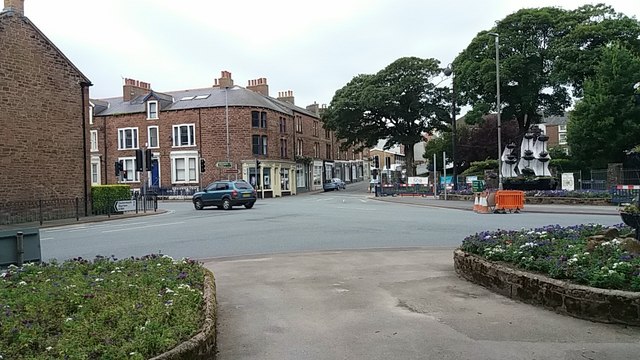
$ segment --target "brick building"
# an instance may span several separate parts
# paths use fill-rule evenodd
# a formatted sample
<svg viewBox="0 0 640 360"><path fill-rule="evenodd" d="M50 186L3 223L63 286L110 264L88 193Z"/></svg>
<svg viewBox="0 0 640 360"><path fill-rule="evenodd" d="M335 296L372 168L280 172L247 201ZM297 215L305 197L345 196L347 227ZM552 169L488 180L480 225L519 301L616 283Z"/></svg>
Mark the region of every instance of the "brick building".
<svg viewBox="0 0 640 360"><path fill-rule="evenodd" d="M151 89L151 84L125 78L122 97L91 100L91 177L94 184L128 183L134 188L141 188L146 175L149 187L176 190L197 188L217 179L228 178L242 178L254 184L262 197L274 197L295 194L300 191L321 189L324 181L334 176L334 154L336 146L332 133L324 131L319 115L321 109L315 104L303 109L295 105L293 91L280 92L276 98L270 96L266 78L249 80L247 88L235 85L230 72L224 70L211 88L193 89L160 93ZM135 172L135 149L148 148L152 151L151 172ZM115 176L115 162L123 162L127 177L120 179ZM200 172L201 160L205 165L205 173ZM256 161L260 161L260 167L256 169Z"/></svg>
<svg viewBox="0 0 640 360"><path fill-rule="evenodd" d="M88 199L90 188L88 176L88 157L89 133L87 118L90 82L52 42L24 15L24 0L5 0L0 17L0 125L1 132L0 151L0 184L2 191L0 197L0 207L10 208L12 202L25 201L75 199ZM83 202L85 214L90 204L88 200Z"/></svg>

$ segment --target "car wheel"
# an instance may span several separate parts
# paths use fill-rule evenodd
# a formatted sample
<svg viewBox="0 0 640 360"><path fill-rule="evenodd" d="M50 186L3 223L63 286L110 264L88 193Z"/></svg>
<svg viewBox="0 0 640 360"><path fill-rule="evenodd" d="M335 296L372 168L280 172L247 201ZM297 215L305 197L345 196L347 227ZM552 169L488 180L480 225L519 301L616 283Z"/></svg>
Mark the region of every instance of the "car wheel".
<svg viewBox="0 0 640 360"><path fill-rule="evenodd" d="M222 208L225 210L230 210L232 207L231 201L227 198L228 199L224 199L222 203Z"/></svg>
<svg viewBox="0 0 640 360"><path fill-rule="evenodd" d="M251 209L254 205L253 201L252 203L248 203L243 206L247 209Z"/></svg>
<svg viewBox="0 0 640 360"><path fill-rule="evenodd" d="M204 207L203 203L201 199L196 199L194 202L194 206L196 210L202 210Z"/></svg>

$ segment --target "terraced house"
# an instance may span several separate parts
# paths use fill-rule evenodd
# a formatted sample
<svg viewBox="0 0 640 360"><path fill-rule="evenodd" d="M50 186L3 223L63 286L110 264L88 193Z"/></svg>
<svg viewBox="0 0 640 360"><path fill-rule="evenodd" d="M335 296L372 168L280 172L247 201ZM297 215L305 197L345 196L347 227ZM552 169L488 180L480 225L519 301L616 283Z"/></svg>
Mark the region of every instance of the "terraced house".
<svg viewBox="0 0 640 360"><path fill-rule="evenodd" d="M56 216L54 208L59 210L63 204L70 203L72 213L86 214L90 206L89 191L88 160L89 130L87 126L87 118L90 81L24 14L24 0L4 0L4 7L0 12L0 184L2 190L0 198L0 224L21 221L14 217L29 213L35 208L50 217Z"/></svg>
<svg viewBox="0 0 640 360"><path fill-rule="evenodd" d="M150 188L168 189L172 191L191 190L215 180L242 178L256 186L261 197L275 197L295 194L302 191L322 189L323 182L336 175L335 157L349 159L349 169L361 169L348 173L351 181L362 180L362 171L366 156L362 152L340 151L332 133L323 129L319 114L322 109L316 104L303 108L295 105L293 91L280 92L276 98L270 96L266 77L250 80L246 88L235 85L230 72L223 71L212 87L179 91L161 92L154 91L149 83L125 78L122 97L91 100L91 176L93 184L109 184L120 182L129 184L134 188L141 188L144 180ZM135 150L143 148L151 150L150 172L135 172ZM115 176L116 163L122 163L126 174L123 178Z"/></svg>

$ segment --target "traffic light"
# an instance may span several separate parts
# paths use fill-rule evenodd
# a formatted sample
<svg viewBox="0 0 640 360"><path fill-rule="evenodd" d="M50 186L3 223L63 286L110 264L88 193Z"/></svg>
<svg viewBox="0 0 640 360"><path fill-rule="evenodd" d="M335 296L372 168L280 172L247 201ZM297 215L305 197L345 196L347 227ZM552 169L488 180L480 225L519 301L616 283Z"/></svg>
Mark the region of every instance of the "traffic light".
<svg viewBox="0 0 640 360"><path fill-rule="evenodd" d="M135 149L135 171L139 171L142 172L143 170L143 153L141 149L137 149L136 151Z"/></svg>
<svg viewBox="0 0 640 360"><path fill-rule="evenodd" d="M150 149L146 149L145 152L145 163L146 171L151 171L152 163L152 153Z"/></svg>
<svg viewBox="0 0 640 360"><path fill-rule="evenodd" d="M261 162L257 159L256 160L256 169L257 169L261 166Z"/></svg>
<svg viewBox="0 0 640 360"><path fill-rule="evenodd" d="M205 159L201 158L200 161L200 172L203 173L205 172L205 163L206 165Z"/></svg>

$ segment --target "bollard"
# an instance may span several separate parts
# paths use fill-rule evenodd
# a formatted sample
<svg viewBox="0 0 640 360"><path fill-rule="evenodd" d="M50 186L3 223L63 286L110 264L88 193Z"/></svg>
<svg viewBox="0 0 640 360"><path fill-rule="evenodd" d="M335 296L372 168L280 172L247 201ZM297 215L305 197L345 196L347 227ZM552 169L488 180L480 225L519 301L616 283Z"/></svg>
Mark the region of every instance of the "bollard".
<svg viewBox="0 0 640 360"><path fill-rule="evenodd" d="M17 262L17 266L21 267L23 265L24 259L24 235L22 231L18 231L16 235L16 242Z"/></svg>
<svg viewBox="0 0 640 360"><path fill-rule="evenodd" d="M43 225L43 216L42 205L42 201L40 198L39 203L39 221L40 225Z"/></svg>
<svg viewBox="0 0 640 360"><path fill-rule="evenodd" d="M77 196L75 199L75 200L76 220L79 221L79 199Z"/></svg>

